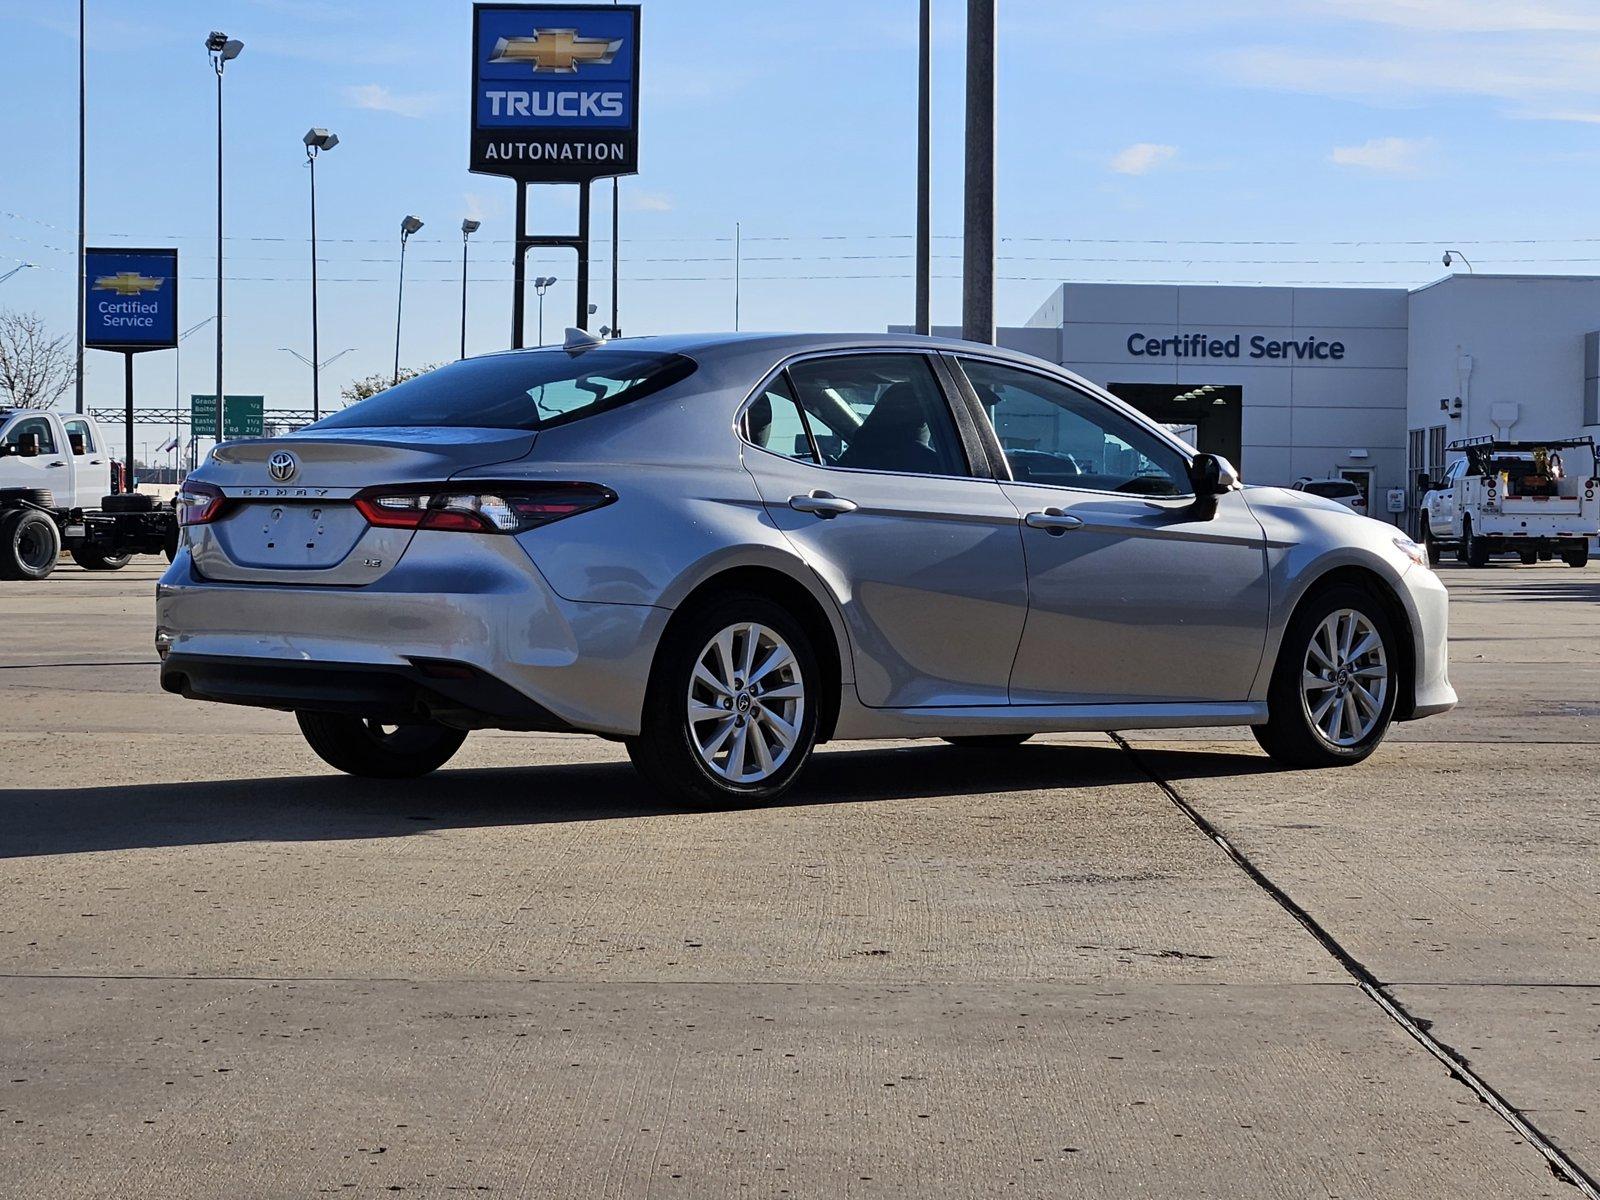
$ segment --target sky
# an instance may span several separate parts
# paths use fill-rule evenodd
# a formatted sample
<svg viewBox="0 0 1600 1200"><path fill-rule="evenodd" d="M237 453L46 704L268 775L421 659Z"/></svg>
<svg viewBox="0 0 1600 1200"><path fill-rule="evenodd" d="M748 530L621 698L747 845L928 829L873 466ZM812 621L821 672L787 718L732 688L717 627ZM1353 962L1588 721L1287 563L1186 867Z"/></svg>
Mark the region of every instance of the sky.
<svg viewBox="0 0 1600 1200"><path fill-rule="evenodd" d="M1460 249L1479 272L1600 273L1600 226L1591 220L1600 170L1600 4L1592 0L1118 0L998 0L997 322L1021 325L1061 280L1420 285L1443 274L1442 251ZM268 407L308 407L310 372L282 347L310 354L308 186L301 134L318 124L342 139L318 164L322 355L354 348L323 372L325 402L348 380L392 367L399 219L412 212L426 221L407 253L403 364L439 363L459 353L461 218L484 221L472 244L469 354L509 345L512 181L467 172L471 4L463 0L148 0L138 5L88 0L88 243L179 247L182 329L215 312L215 79L202 44L213 27L246 42L226 74L227 391L266 395ZM734 230L740 228L742 328L876 330L912 319L917 0L643 0L640 174L621 180L621 323L628 334L732 328ZM0 95L8 153L0 178L0 272L35 263L0 285L0 307L36 311L65 335L72 331L76 184L76 12L68 0L0 0ZM965 3L935 0L934 321L959 321ZM140 405L213 390L213 324L184 342L180 378L171 351L139 356ZM529 271L558 277L545 302L547 337L573 319L573 256L535 254ZM121 405L122 369L114 354L89 351L85 378L91 407ZM534 189L534 232L573 231L575 189ZM593 261L596 326L611 319L609 236L597 237ZM609 235L610 185L595 189L594 231Z"/></svg>

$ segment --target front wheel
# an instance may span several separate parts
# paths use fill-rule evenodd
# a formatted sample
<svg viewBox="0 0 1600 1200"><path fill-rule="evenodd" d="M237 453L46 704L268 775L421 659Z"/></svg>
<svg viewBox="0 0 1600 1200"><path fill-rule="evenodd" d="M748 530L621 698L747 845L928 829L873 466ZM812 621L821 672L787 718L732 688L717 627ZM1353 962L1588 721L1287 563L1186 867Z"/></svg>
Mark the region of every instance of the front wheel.
<svg viewBox="0 0 1600 1200"><path fill-rule="evenodd" d="M696 806L710 807L775 800L789 788L807 760L816 739L821 679L812 642L801 625L783 606L756 594L733 594L715 601L674 628L662 644L648 687L640 735L627 741L629 757L646 782L660 792Z"/></svg>
<svg viewBox="0 0 1600 1200"><path fill-rule="evenodd" d="M1426 514L1422 515L1422 534L1428 560L1430 566L1438 566L1442 558L1442 548L1433 534L1431 527L1431 522Z"/></svg>
<svg viewBox="0 0 1600 1200"><path fill-rule="evenodd" d="M1474 532L1469 518L1464 521L1463 538L1463 557L1468 566L1474 568L1483 568L1488 564L1490 552L1488 544Z"/></svg>
<svg viewBox="0 0 1600 1200"><path fill-rule="evenodd" d="M55 522L50 516L35 509L24 508L0 512L0 579L37 581L46 578L55 568L61 548L60 535Z"/></svg>
<svg viewBox="0 0 1600 1200"><path fill-rule="evenodd" d="M351 715L304 711L296 711L296 717L306 741L322 761L348 774L371 778L396 779L421 777L437 769L452 757L464 742L467 733L429 722L401 724L389 724Z"/></svg>
<svg viewBox="0 0 1600 1200"><path fill-rule="evenodd" d="M1338 585L1306 601L1292 618L1281 645L1268 694L1269 721L1252 729L1259 743L1275 759L1292 767L1323 767L1349 765L1367 758L1385 737L1396 705L1396 634L1382 605L1364 589Z"/></svg>

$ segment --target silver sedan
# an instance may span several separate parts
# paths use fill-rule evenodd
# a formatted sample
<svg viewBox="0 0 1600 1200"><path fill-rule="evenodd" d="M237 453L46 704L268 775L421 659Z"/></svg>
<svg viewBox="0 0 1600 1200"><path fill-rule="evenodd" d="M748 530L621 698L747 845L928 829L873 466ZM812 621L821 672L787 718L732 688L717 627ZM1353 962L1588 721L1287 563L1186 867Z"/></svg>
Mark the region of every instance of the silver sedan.
<svg viewBox="0 0 1600 1200"><path fill-rule="evenodd" d="M568 730L621 740L644 777L664 792L702 804L771 800L792 785L815 745L829 739L935 737L974 750L999 751L1049 731L1248 725L1276 761L1298 767L1355 764L1376 749L1392 721L1426 717L1456 703L1446 670L1446 593L1418 547L1394 528L1302 491L1244 487L1226 460L1196 451L1099 388L1044 361L982 345L902 336L719 335L636 339L489 355L444 366L285 437L221 445L182 490L183 545L159 587L157 640L164 688L191 698L294 711L312 749L339 770L383 778L421 775L445 763L472 729Z"/></svg>

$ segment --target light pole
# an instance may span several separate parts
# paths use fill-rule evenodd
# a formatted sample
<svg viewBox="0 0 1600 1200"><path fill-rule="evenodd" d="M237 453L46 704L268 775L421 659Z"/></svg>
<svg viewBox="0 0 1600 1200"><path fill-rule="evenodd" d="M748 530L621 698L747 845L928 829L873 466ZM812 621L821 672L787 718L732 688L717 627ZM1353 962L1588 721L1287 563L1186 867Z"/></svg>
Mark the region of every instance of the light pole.
<svg viewBox="0 0 1600 1200"><path fill-rule="evenodd" d="M175 436L179 436L179 429L181 421L181 343L192 334L216 319L214 314L196 323L179 334L176 340L175 355L174 390L175 420L174 419ZM194 465L193 458L196 438L191 428L190 450L191 460L191 469Z"/></svg>
<svg viewBox="0 0 1600 1200"><path fill-rule="evenodd" d="M1460 251L1451 249L1445 252L1442 259L1444 267L1449 268L1453 265L1453 260L1458 259L1467 266L1469 273L1476 273L1472 265Z"/></svg>
<svg viewBox="0 0 1600 1200"><path fill-rule="evenodd" d="M77 290L77 312L75 316L75 413L85 413L83 368L84 360L86 289L85 271L86 267L86 164L85 152L86 130L86 0L79 0L78 55L78 167Z"/></svg>
<svg viewBox="0 0 1600 1200"><path fill-rule="evenodd" d="M538 343L541 347L544 343L543 334L543 299L548 289L557 281L556 277L548 277L540 276L535 279L534 286L539 303L538 316Z"/></svg>
<svg viewBox="0 0 1600 1200"><path fill-rule="evenodd" d="M987 344L994 344L995 202L995 76L996 0L967 0L966 119L962 338Z"/></svg>
<svg viewBox="0 0 1600 1200"><path fill-rule="evenodd" d="M241 40L228 38L223 32L211 31L205 43L213 65L217 81L217 241L216 364L217 442L222 440L222 415L224 407L223 357L223 77L226 63L237 57L245 46Z"/></svg>
<svg viewBox="0 0 1600 1200"><path fill-rule="evenodd" d="M338 136L323 128L313 127L303 137L310 174L311 287L312 395L313 421L320 418L319 372L316 364L319 353L319 343L315 167L319 152L333 149L339 142Z"/></svg>
<svg viewBox="0 0 1600 1200"><path fill-rule="evenodd" d="M402 219L400 227L400 252L397 297L397 305L395 351L392 385L399 382L398 378L401 338L401 320L403 308L403 289L405 250L409 237L423 227L424 222L413 215L408 215Z"/></svg>
<svg viewBox="0 0 1600 1200"><path fill-rule="evenodd" d="M0 283L4 282L20 272L33 266L31 262L23 262L18 266L0 275Z"/></svg>
<svg viewBox="0 0 1600 1200"><path fill-rule="evenodd" d="M466 350L468 263L468 240L471 234L477 231L481 226L481 221L465 218L460 225L463 238L461 317L460 357L464 359L466 355Z"/></svg>

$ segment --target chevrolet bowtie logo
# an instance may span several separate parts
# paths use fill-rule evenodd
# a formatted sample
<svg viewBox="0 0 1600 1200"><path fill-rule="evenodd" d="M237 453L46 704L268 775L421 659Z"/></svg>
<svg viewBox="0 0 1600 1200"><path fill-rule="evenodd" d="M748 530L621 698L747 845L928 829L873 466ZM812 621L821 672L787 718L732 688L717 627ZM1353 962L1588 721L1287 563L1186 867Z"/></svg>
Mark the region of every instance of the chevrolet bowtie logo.
<svg viewBox="0 0 1600 1200"><path fill-rule="evenodd" d="M96 290L110 290L124 296L133 296L159 289L164 281L161 277L150 277L134 271L123 271L113 275L105 275L96 278L94 286Z"/></svg>
<svg viewBox="0 0 1600 1200"><path fill-rule="evenodd" d="M536 29L532 36L498 38L490 61L494 63L528 63L534 72L575 73L581 65L608 65L623 45L623 39L580 37L574 28L560 29Z"/></svg>

